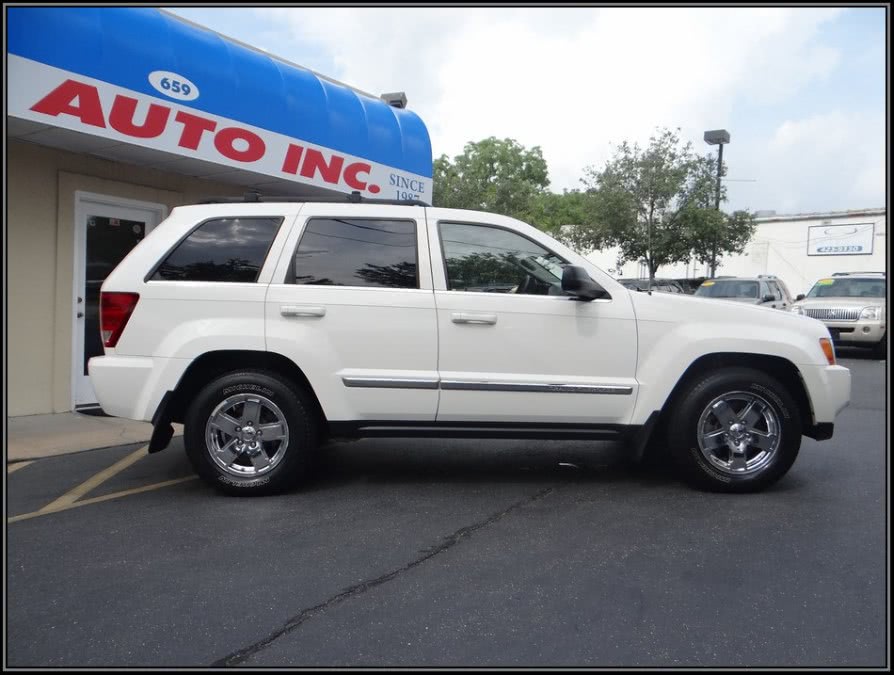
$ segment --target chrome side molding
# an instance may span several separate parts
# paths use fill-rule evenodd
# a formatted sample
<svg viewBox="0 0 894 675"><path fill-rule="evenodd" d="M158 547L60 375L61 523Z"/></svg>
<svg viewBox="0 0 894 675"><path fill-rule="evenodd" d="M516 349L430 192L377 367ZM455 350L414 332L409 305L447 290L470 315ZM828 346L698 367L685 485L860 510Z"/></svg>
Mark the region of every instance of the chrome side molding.
<svg viewBox="0 0 894 675"><path fill-rule="evenodd" d="M634 391L630 385L596 385L507 382L488 382L457 380L443 380L419 378L384 378L346 376L342 378L345 387L373 388L430 389L455 390L557 393L620 395L630 395Z"/></svg>

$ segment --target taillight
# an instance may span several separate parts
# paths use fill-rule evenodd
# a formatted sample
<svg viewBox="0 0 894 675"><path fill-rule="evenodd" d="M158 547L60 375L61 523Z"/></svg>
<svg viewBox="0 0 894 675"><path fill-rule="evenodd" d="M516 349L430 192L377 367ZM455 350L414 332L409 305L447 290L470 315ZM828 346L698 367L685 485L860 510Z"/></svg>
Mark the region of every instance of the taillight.
<svg viewBox="0 0 894 675"><path fill-rule="evenodd" d="M101 292L100 320L102 340L105 347L115 347L140 297L137 293Z"/></svg>

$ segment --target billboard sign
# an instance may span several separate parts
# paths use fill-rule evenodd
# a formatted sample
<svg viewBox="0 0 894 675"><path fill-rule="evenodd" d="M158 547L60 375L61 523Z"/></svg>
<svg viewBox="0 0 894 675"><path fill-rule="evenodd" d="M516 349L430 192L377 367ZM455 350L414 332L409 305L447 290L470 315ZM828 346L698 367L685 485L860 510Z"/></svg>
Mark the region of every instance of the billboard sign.
<svg viewBox="0 0 894 675"><path fill-rule="evenodd" d="M862 223L858 224L809 226L807 255L812 256L847 255L868 255L873 253L874 231L874 223Z"/></svg>

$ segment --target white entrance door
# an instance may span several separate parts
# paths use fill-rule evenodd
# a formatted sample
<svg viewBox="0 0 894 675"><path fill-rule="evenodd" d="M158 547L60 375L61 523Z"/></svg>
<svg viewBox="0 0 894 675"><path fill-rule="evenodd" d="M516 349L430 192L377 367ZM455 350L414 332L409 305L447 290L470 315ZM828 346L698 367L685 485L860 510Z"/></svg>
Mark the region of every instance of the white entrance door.
<svg viewBox="0 0 894 675"><path fill-rule="evenodd" d="M73 310L73 395L75 408L95 406L97 400L87 373L87 363L90 357L103 355L99 319L100 288L107 276L136 244L166 216L166 209L163 205L120 199L114 197L78 192L76 196L75 222L75 268Z"/></svg>

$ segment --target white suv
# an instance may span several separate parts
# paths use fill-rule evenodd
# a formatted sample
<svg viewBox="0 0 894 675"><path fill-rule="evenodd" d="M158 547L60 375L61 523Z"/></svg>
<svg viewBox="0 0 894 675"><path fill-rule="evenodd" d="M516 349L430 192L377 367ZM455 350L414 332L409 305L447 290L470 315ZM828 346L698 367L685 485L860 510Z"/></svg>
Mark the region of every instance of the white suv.
<svg viewBox="0 0 894 675"><path fill-rule="evenodd" d="M827 328L814 319L767 309L677 295L631 292L582 257L538 230L515 219L487 213L401 204L264 201L180 206L124 259L102 285L101 326L106 355L89 360L89 373L103 409L110 414L155 423L150 452L167 447L173 422L183 422L185 449L198 474L221 489L233 494L263 494L287 489L308 473L316 446L329 437L393 436L626 440L633 458L670 458L693 485L736 493L764 488L784 475L796 459L803 434L819 440L831 438L835 417L850 401L850 372L837 364Z"/></svg>

